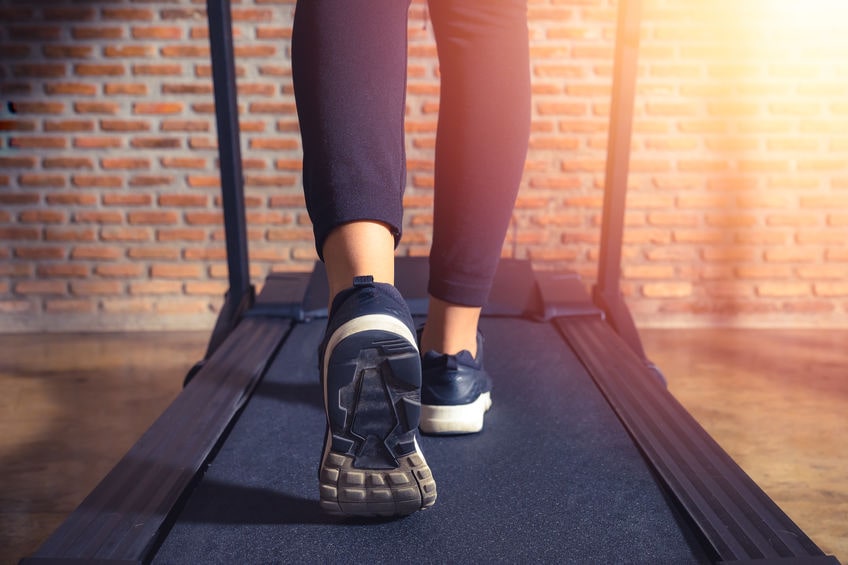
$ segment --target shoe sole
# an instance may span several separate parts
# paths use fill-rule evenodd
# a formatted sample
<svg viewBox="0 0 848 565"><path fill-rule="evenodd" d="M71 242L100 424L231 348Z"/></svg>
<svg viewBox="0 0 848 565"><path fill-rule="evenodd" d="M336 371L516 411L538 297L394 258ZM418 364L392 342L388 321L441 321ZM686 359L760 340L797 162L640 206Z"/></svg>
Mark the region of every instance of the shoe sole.
<svg viewBox="0 0 848 565"><path fill-rule="evenodd" d="M401 516L432 506L436 498L436 489L432 474L418 446L415 435L420 417L420 360L414 337L402 321L390 316L377 314L356 318L338 328L330 338L325 355L324 376L324 393L328 430L319 472L320 506L329 514L361 516Z"/></svg>
<svg viewBox="0 0 848 565"><path fill-rule="evenodd" d="M492 407L491 393L487 392L481 394L474 402L463 405L430 405L422 404L421 409L420 430L425 433L436 435L463 434L480 432L483 427L485 413Z"/></svg>

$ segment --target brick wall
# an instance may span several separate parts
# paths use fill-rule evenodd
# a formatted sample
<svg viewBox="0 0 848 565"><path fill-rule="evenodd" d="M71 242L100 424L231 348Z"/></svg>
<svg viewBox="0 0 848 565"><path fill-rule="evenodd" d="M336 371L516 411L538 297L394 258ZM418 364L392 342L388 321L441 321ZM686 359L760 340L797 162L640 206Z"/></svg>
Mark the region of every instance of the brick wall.
<svg viewBox="0 0 848 565"><path fill-rule="evenodd" d="M203 1L0 1L0 331L210 327L226 286L208 44ZM639 325L848 325L848 4L831 0L645 0L622 285ZM522 190L504 255L530 258L541 268L572 268L592 282L596 272L616 6L613 0L530 0L534 93L534 127ZM271 270L309 270L315 257L300 187L299 144L288 53L293 7L292 1L244 0L233 4L252 275L258 285ZM428 250L432 195L432 152L438 104L435 52L423 2L416 0L411 8L408 119L409 174L405 240L398 253L420 255Z"/></svg>

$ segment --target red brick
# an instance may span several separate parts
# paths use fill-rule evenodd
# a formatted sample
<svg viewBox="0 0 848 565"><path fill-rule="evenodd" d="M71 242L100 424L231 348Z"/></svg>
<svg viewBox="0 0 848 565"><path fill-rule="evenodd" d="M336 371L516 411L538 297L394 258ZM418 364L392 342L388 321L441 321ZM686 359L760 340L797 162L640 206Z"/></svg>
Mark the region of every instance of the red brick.
<svg viewBox="0 0 848 565"><path fill-rule="evenodd" d="M253 45L236 45L233 49L236 57L240 59L274 57L277 55L277 47L274 45L265 43L267 44Z"/></svg>
<svg viewBox="0 0 848 565"><path fill-rule="evenodd" d="M66 176L55 174L33 173L27 173L25 174L21 174L18 178L19 185L23 187L34 188L64 188L66 185Z"/></svg>
<svg viewBox="0 0 848 565"><path fill-rule="evenodd" d="M41 278L86 278L89 274L89 268L85 265L69 263L44 263L37 266L36 271L37 275Z"/></svg>
<svg viewBox="0 0 848 565"><path fill-rule="evenodd" d="M74 112L81 114L108 114L113 115L119 113L121 108L118 103L109 101L85 101L74 103Z"/></svg>
<svg viewBox="0 0 848 565"><path fill-rule="evenodd" d="M31 120L7 120L0 120L0 131L18 131L29 132L35 130L36 123Z"/></svg>
<svg viewBox="0 0 848 565"><path fill-rule="evenodd" d="M71 251L71 259L78 260L116 260L120 258L124 252L123 248L103 245L91 245L87 246L76 246Z"/></svg>
<svg viewBox="0 0 848 565"><path fill-rule="evenodd" d="M44 56L48 58L70 59L71 58L90 58L92 55L94 50L93 46L87 45L43 45L41 50Z"/></svg>
<svg viewBox="0 0 848 565"><path fill-rule="evenodd" d="M169 119L163 119L161 122L161 131L203 132L210 131L210 122L203 120L191 120Z"/></svg>
<svg viewBox="0 0 848 565"><path fill-rule="evenodd" d="M171 45L165 46L160 49L160 55L164 57L170 57L182 59L196 58L200 58L208 61L210 56L210 48L206 45L192 45Z"/></svg>
<svg viewBox="0 0 848 565"><path fill-rule="evenodd" d="M67 141L64 137L48 136L33 136L29 137L10 137L8 141L9 147L20 149L63 149L67 147Z"/></svg>
<svg viewBox="0 0 848 565"><path fill-rule="evenodd" d="M79 223L115 224L119 224L123 222L123 213L118 211L85 210L85 211L74 212L74 222Z"/></svg>
<svg viewBox="0 0 848 565"><path fill-rule="evenodd" d="M177 213L172 211L166 211L146 210L144 211L131 211L127 213L128 223L136 225L169 225L177 223L178 219Z"/></svg>
<svg viewBox="0 0 848 565"><path fill-rule="evenodd" d="M169 229L159 228L156 233L156 240L160 242L198 242L207 240L207 235L204 229L178 228Z"/></svg>
<svg viewBox="0 0 848 565"><path fill-rule="evenodd" d="M182 66L179 64L157 63L155 64L151 63L149 64L136 64L132 65L132 74L138 76L182 76Z"/></svg>
<svg viewBox="0 0 848 565"><path fill-rule="evenodd" d="M40 202L40 197L38 194L28 193L0 192L0 205L7 205L9 206L27 204L36 204Z"/></svg>
<svg viewBox="0 0 848 565"><path fill-rule="evenodd" d="M150 267L150 276L159 279L193 279L200 278L201 274L201 266L187 263L158 263Z"/></svg>
<svg viewBox="0 0 848 565"><path fill-rule="evenodd" d="M139 157L135 158L125 157L115 157L113 158L102 158L100 162L102 168L106 170L123 169L149 169L151 165L150 159L146 157Z"/></svg>
<svg viewBox="0 0 848 565"><path fill-rule="evenodd" d="M110 27L106 26L102 27L98 27L81 26L71 28L71 36L73 39L86 40L97 40L101 39L110 40L119 39L123 37L123 29L120 27Z"/></svg>
<svg viewBox="0 0 848 565"><path fill-rule="evenodd" d="M193 8L169 8L160 10L160 18L163 20L179 20L183 19L194 20L204 20L206 17L206 13L204 9L197 7Z"/></svg>
<svg viewBox="0 0 848 565"><path fill-rule="evenodd" d="M218 246L212 247L204 246L202 247L188 247L183 252L183 258L187 260L222 260L226 259L226 249L222 246Z"/></svg>
<svg viewBox="0 0 848 565"><path fill-rule="evenodd" d="M84 281L72 281L70 287L72 295L83 296L121 295L124 291L124 287L123 283L119 281L103 280L86 280Z"/></svg>
<svg viewBox="0 0 848 565"><path fill-rule="evenodd" d="M94 168L94 163L93 159L86 157L45 157L42 161L42 166L47 169L61 168L76 169L90 169Z"/></svg>
<svg viewBox="0 0 848 565"><path fill-rule="evenodd" d="M31 277L33 274L32 264L28 262L17 262L5 261L0 263L0 275L7 277ZM10 257L7 253L6 258Z"/></svg>
<svg viewBox="0 0 848 565"><path fill-rule="evenodd" d="M99 276L109 278L135 278L144 275L144 269L141 264L133 263L113 263L97 265L94 269L94 273ZM133 257L130 252L130 257Z"/></svg>
<svg viewBox="0 0 848 565"><path fill-rule="evenodd" d="M151 127L149 122L142 120L130 120L120 118L116 119L100 119L99 124L100 130L107 132L134 132L149 131L150 127Z"/></svg>
<svg viewBox="0 0 848 565"><path fill-rule="evenodd" d="M173 294L181 294L182 284L180 281L161 280L153 280L155 281L135 282L129 284L129 291L131 295L150 295Z"/></svg>
<svg viewBox="0 0 848 565"><path fill-rule="evenodd" d="M65 249L62 247L57 247L39 246L37 247L16 247L14 250L15 257L22 259L33 259L37 260L56 259L65 259Z"/></svg>
<svg viewBox="0 0 848 565"><path fill-rule="evenodd" d="M14 226L0 226L0 240L7 241L35 241L40 239L41 230L39 228L35 228Z"/></svg>
<svg viewBox="0 0 848 565"><path fill-rule="evenodd" d="M97 306L96 302L88 299L47 299L44 304L45 313L54 314L71 313L80 314L94 314L96 310Z"/></svg>
<svg viewBox="0 0 848 565"><path fill-rule="evenodd" d="M123 186L123 179L117 176L103 175L73 175L71 178L72 185L79 188L104 188L108 189L119 188Z"/></svg>
<svg viewBox="0 0 848 565"><path fill-rule="evenodd" d="M135 174L130 178L129 185L131 187L144 187L167 186L172 185L174 179L172 176L164 175L151 175Z"/></svg>
<svg viewBox="0 0 848 565"><path fill-rule="evenodd" d="M106 64L84 63L78 63L73 66L73 72L78 77L97 77L122 76L126 74L126 67L122 64Z"/></svg>
<svg viewBox="0 0 848 565"><path fill-rule="evenodd" d="M90 120L45 120L43 128L45 132L60 132L64 133L73 132L89 132L94 130L94 122Z"/></svg>
<svg viewBox="0 0 848 565"><path fill-rule="evenodd" d="M270 27L256 26L256 38L262 40L291 39L292 31L290 27Z"/></svg>
<svg viewBox="0 0 848 565"><path fill-rule="evenodd" d="M34 310L34 303L24 300L0 300L0 312L10 314L22 313Z"/></svg>
<svg viewBox="0 0 848 565"><path fill-rule="evenodd" d="M150 115L175 114L183 112L184 105L180 102L138 102L133 104L133 114Z"/></svg>
<svg viewBox="0 0 848 565"><path fill-rule="evenodd" d="M188 212L184 214L185 220L188 225L223 225L223 216L222 212L211 212L201 211L199 212Z"/></svg>
<svg viewBox="0 0 848 565"><path fill-rule="evenodd" d="M191 295L205 295L218 297L223 295L227 290L228 286L227 283L220 281L188 281L185 285L186 294Z"/></svg>
<svg viewBox="0 0 848 565"><path fill-rule="evenodd" d="M180 249L158 245L157 245L148 247L149 246L132 247L128 249L127 256L132 259L154 260L167 259L178 259L180 256Z"/></svg>
<svg viewBox="0 0 848 565"><path fill-rule="evenodd" d="M75 137L73 141L73 147L80 149L88 149L105 150L119 148L121 147L121 140L113 137L104 137L91 136L87 137Z"/></svg>
<svg viewBox="0 0 848 565"><path fill-rule="evenodd" d="M773 297L777 298L796 297L806 296L810 295L811 287L809 283L803 282L788 282L765 282L759 283L756 287L756 295L762 297Z"/></svg>
<svg viewBox="0 0 848 565"><path fill-rule="evenodd" d="M814 293L816 296L829 297L844 297L848 296L848 282L842 281L830 281L826 282L821 282L814 284Z"/></svg>
<svg viewBox="0 0 848 565"><path fill-rule="evenodd" d="M170 169L203 169L209 167L209 160L202 157L163 157L159 159L159 163L164 167Z"/></svg>
<svg viewBox="0 0 848 565"><path fill-rule="evenodd" d="M68 283L60 280L29 280L14 283L14 292L23 295L64 295L67 293Z"/></svg>
<svg viewBox="0 0 848 565"><path fill-rule="evenodd" d="M820 253L803 247L784 247L780 248L766 250L765 255L766 260L770 262L788 262L792 263L803 262L812 262L820 260Z"/></svg>
<svg viewBox="0 0 848 565"><path fill-rule="evenodd" d="M13 157L0 155L0 168L13 168L17 169L26 168L34 168L37 162L35 157L27 156L15 156Z"/></svg>
<svg viewBox="0 0 848 565"><path fill-rule="evenodd" d="M103 94L110 96L119 96L123 95L138 96L146 96L148 93L148 88L146 84L140 83L105 83L103 86Z"/></svg>
<svg viewBox="0 0 848 565"><path fill-rule="evenodd" d="M148 241L152 239L151 231L147 228L138 228L111 226L100 229L100 237L102 241L135 242L139 242Z"/></svg>
<svg viewBox="0 0 848 565"><path fill-rule="evenodd" d="M273 19L274 13L271 9L263 8L234 8L232 11L232 18L234 22L267 22Z"/></svg>
<svg viewBox="0 0 848 565"><path fill-rule="evenodd" d="M47 228L45 231L45 241L52 241L77 242L94 242L96 238L94 230L89 228Z"/></svg>
<svg viewBox="0 0 848 565"><path fill-rule="evenodd" d="M66 217L64 212L57 210L26 210L18 213L18 218L21 223L61 223L65 221Z"/></svg>
<svg viewBox="0 0 848 565"><path fill-rule="evenodd" d="M203 207L207 206L209 200L207 196L203 194L163 194L158 197L157 201L158 205L166 207L171 206L183 208L188 207Z"/></svg>
<svg viewBox="0 0 848 565"><path fill-rule="evenodd" d="M157 137L151 138L133 138L130 143L130 147L137 149L179 149L181 146L181 141L179 138Z"/></svg>
<svg viewBox="0 0 848 565"><path fill-rule="evenodd" d="M174 95L178 96L185 95L207 95L212 93L213 89L211 84L163 84L161 91L163 95ZM239 91L239 95L242 95L241 91Z"/></svg>
<svg viewBox="0 0 848 565"><path fill-rule="evenodd" d="M103 48L103 55L108 58L138 58L151 57L155 55L155 48L151 45L138 44L134 45L109 45Z"/></svg>
<svg viewBox="0 0 848 565"><path fill-rule="evenodd" d="M119 8L101 8L101 15L103 19L107 20L111 19L125 21L149 21L154 19L154 14L153 10L146 8L128 8L123 7Z"/></svg>
<svg viewBox="0 0 848 565"><path fill-rule="evenodd" d="M189 186L193 188L220 188L220 178L217 176L188 175L187 180Z"/></svg>
<svg viewBox="0 0 848 565"><path fill-rule="evenodd" d="M133 26L131 29L131 38L141 40L178 40L183 39L183 29L178 26Z"/></svg>

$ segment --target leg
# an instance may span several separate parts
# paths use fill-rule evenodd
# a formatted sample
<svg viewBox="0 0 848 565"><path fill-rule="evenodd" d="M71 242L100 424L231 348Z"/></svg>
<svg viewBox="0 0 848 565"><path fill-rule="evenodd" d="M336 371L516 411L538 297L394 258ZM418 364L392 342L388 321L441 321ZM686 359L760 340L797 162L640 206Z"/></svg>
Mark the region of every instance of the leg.
<svg viewBox="0 0 848 565"><path fill-rule="evenodd" d="M455 354L462 348L476 354L476 330L481 308L488 295L500 255L523 171L529 135L530 104L529 51L525 0L494 2L490 0L429 0L438 47L442 83L436 152L434 230L430 261L430 282L431 306L421 348Z"/></svg>
<svg viewBox="0 0 848 565"><path fill-rule="evenodd" d="M483 366L482 338L477 330L482 305L486 300L493 280L523 170L529 135L530 111L529 54L525 0L429 0L438 48L442 83L436 151L434 233L430 259L430 305L428 319L421 338L423 382L420 427L424 432L438 434L472 433L482 430L485 412L491 407L491 380Z"/></svg>
<svg viewBox="0 0 848 565"><path fill-rule="evenodd" d="M307 207L313 223L317 253L326 263L333 295L343 288L349 287L353 276L371 274L380 282L392 282L393 250L401 235L402 200L405 178L404 129L408 0L346 0L340 3L329 0L302 0L297 3L292 43L293 76L303 148L303 181Z"/></svg>
<svg viewBox="0 0 848 565"><path fill-rule="evenodd" d="M319 472L320 506L332 514L402 516L430 506L436 501L435 483L416 440L420 409L421 366L412 318L404 301L393 285L393 251L400 233L404 167L403 123L406 65L407 0L302 0L297 3L293 39L293 76L304 151L304 190L315 231L316 247L328 270L331 305L325 335L318 354L327 426Z"/></svg>

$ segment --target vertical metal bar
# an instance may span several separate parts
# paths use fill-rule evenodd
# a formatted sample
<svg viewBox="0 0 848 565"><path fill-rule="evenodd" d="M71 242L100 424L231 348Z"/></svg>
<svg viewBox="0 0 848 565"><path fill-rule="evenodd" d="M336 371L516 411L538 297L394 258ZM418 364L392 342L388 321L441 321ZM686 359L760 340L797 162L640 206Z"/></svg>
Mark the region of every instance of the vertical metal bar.
<svg viewBox="0 0 848 565"><path fill-rule="evenodd" d="M230 0L207 0L207 10L217 128L220 174L229 278L229 289L228 302L237 306L250 291L249 265L239 128Z"/></svg>
<svg viewBox="0 0 848 565"><path fill-rule="evenodd" d="M631 141L632 119L636 85L641 9L641 0L620 0L618 10L618 15L612 97L608 143L598 281L600 291L608 295L618 294L621 266L623 232Z"/></svg>
<svg viewBox="0 0 848 565"><path fill-rule="evenodd" d="M645 359L645 353L635 324L620 292L621 262L632 127L632 118L636 87L641 8L641 0L619 0L608 145L598 278L593 294L594 301L606 314L608 323L641 358Z"/></svg>

